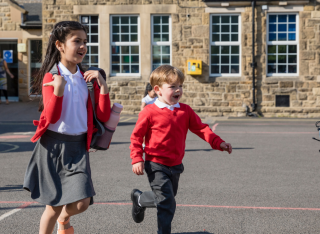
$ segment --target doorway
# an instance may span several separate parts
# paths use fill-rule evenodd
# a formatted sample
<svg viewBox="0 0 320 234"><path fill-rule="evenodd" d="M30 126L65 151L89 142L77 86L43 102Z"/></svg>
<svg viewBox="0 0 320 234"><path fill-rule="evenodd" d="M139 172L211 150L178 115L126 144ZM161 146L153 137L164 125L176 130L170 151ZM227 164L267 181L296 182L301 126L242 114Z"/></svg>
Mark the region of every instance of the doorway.
<svg viewBox="0 0 320 234"><path fill-rule="evenodd" d="M19 101L18 84L19 77L18 76L18 61L17 44L17 40L0 40L0 48L1 58L4 58L5 55L9 55L8 56L8 60L6 59L9 71L14 75L14 76L13 80L7 73L7 89L9 101L13 101L17 102ZM5 101L5 97L1 94L2 101ZM13 57L9 57L11 55Z"/></svg>

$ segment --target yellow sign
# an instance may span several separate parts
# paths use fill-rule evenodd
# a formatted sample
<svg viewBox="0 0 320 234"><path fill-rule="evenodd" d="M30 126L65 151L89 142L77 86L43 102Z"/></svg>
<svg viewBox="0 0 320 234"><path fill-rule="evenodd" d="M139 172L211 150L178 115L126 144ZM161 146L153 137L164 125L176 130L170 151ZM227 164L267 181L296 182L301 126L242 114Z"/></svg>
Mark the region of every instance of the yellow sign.
<svg viewBox="0 0 320 234"><path fill-rule="evenodd" d="M201 75L202 73L202 61L200 60L187 60L187 74L192 75Z"/></svg>

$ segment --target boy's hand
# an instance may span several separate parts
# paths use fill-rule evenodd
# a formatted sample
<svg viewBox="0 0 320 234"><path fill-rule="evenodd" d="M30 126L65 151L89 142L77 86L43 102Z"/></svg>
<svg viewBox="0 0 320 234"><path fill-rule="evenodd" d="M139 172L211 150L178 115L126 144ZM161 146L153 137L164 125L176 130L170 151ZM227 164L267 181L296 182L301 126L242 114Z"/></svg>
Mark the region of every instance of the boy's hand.
<svg viewBox="0 0 320 234"><path fill-rule="evenodd" d="M228 143L222 142L220 145L220 146L223 151L227 151L230 155L232 152L232 147L230 143Z"/></svg>
<svg viewBox="0 0 320 234"><path fill-rule="evenodd" d="M132 171L137 175L144 175L144 162L139 162L132 165Z"/></svg>

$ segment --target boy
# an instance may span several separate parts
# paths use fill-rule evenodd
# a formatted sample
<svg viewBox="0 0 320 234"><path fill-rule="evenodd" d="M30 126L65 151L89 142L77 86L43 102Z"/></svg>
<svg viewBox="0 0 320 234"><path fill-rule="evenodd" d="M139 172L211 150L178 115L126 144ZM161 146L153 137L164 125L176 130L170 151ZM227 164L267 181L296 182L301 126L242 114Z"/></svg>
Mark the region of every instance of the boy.
<svg viewBox="0 0 320 234"><path fill-rule="evenodd" d="M220 137L213 133L207 124L203 124L197 114L186 104L179 103L182 93L182 85L184 81L184 76L181 71L169 65L162 65L153 71L150 78L150 82L158 96L158 98L155 103L147 106L140 112L138 120L131 136L131 143L130 147L131 151L132 167L133 172L138 175L143 175L145 168L152 191L142 192L135 188L131 193L131 198L133 203L132 212L132 216L135 222L139 223L143 221L145 208L157 207L158 234L171 234L171 225L176 207L175 197L177 193L179 178L184 169L182 161L185 151L185 142L188 129L210 144L212 148L224 151L232 152L232 148L230 144L223 141ZM145 135L145 164L142 157L143 153L142 144Z"/></svg>

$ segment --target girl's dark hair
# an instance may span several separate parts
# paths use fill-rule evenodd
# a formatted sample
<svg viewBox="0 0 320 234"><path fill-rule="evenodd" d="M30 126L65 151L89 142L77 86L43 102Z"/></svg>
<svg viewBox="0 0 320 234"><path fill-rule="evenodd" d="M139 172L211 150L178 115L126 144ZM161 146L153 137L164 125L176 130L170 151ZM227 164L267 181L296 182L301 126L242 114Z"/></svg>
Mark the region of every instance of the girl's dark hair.
<svg viewBox="0 0 320 234"><path fill-rule="evenodd" d="M54 25L52 32L51 32L44 60L41 67L39 71L35 77L33 84L31 88L33 93L38 94L42 94L42 87L43 79L46 73L48 73L55 64L58 64L61 59L60 52L56 47L55 43L58 41L65 43L67 37L72 31L79 30L83 30L87 35L87 28L79 22L73 21L63 21ZM39 105L39 111L42 111L44 107L42 96ZM82 68L81 64L78 64L80 71L84 72L83 68Z"/></svg>
<svg viewBox="0 0 320 234"><path fill-rule="evenodd" d="M153 89L150 83L148 83L146 87L144 96L148 95L148 92L152 90L153 90Z"/></svg>

